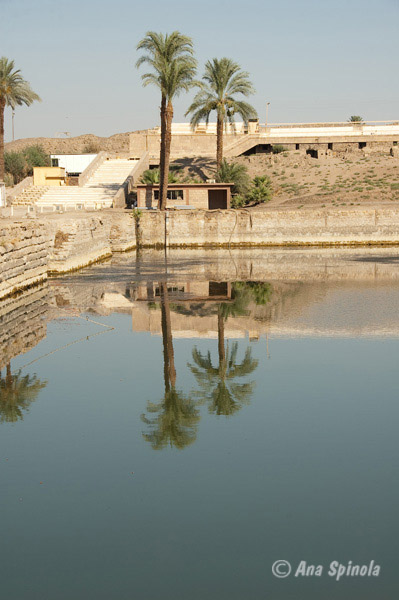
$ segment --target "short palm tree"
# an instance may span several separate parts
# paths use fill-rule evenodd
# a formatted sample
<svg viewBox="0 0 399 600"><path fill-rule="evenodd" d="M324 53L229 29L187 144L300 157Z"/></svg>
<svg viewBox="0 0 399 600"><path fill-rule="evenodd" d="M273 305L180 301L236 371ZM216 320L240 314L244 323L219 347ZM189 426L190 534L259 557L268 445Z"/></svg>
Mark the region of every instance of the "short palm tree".
<svg viewBox="0 0 399 600"><path fill-rule="evenodd" d="M233 126L235 114L239 114L246 124L250 118L256 118L257 112L250 104L242 100L238 100L235 96L240 95L247 97L255 91L253 86L249 79L249 74L241 69L237 63L228 58L214 59L206 63L203 78L205 83L195 97L185 115L191 114L191 124L193 128L202 121L209 122L210 113L215 110L217 114L217 169L220 169L223 158L223 133L225 126L229 121Z"/></svg>
<svg viewBox="0 0 399 600"><path fill-rule="evenodd" d="M361 116L357 115L352 115L348 120L348 122L353 123L360 123L364 122L363 118Z"/></svg>
<svg viewBox="0 0 399 600"><path fill-rule="evenodd" d="M228 163L224 158L216 174L216 181L218 182L233 183L232 194L246 194L249 190L251 182L246 165L238 163Z"/></svg>
<svg viewBox="0 0 399 600"><path fill-rule="evenodd" d="M154 85L161 91L161 132L159 208L164 211L166 207L173 115L173 100L183 92L188 90L196 84L194 77L196 72L197 62L194 57L193 44L191 39L177 31L166 35L150 31L138 44L137 50L144 50L145 54L139 58L136 64L137 68L146 63L151 67L151 71L142 75L143 86Z"/></svg>
<svg viewBox="0 0 399 600"><path fill-rule="evenodd" d="M14 61L3 57L0 60L0 181L4 180L5 171L4 158L4 118L5 108L8 106L14 110L17 106L25 105L30 106L35 100L40 101L39 96L31 89L30 85L21 75L20 70L15 69Z"/></svg>

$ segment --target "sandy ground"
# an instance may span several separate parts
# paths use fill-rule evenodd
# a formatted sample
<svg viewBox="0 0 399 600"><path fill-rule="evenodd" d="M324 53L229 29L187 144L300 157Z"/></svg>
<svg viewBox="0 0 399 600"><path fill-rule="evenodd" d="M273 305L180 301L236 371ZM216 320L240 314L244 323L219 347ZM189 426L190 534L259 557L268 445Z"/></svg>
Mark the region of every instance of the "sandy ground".
<svg viewBox="0 0 399 600"><path fill-rule="evenodd" d="M320 206L324 207L341 206L388 205L399 204L399 159L383 153L364 154L360 151L346 154L342 157L323 157L316 159L298 152L289 152L276 155L261 154L236 158L231 161L246 164L251 177L267 174L271 179L273 188L273 198L270 203L256 208L268 208L279 207L302 208L308 206ZM197 159L193 162L187 159L174 162L184 168L185 175L207 178L215 177L215 162L205 159Z"/></svg>

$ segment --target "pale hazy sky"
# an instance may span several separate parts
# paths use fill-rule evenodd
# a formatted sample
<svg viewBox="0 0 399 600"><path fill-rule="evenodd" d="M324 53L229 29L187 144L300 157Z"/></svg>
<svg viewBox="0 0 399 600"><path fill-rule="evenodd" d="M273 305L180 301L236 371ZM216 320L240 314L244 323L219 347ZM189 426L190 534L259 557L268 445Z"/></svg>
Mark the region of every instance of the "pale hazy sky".
<svg viewBox="0 0 399 600"><path fill-rule="evenodd" d="M29 108L17 108L15 120L15 137L54 136L57 132L68 131L73 135L88 133L107 136L116 133L151 127L159 123L159 92L153 88L142 88L140 74L134 66L138 56L136 45L148 30L167 32L178 30L193 38L201 75L206 59L226 56L235 60L250 73L257 92L250 100L258 111L261 121L265 121L265 103L270 101L269 122L343 121L354 113L370 120L399 119L398 35L399 15L399 0L200 0L154 0L143 2L132 0L69 0L65 2L50 0L0 0L0 55L12 59L44 101ZM175 103L175 122L185 121L184 114L192 95L181 96ZM8 108L6 119L6 140L11 140L11 114Z"/></svg>

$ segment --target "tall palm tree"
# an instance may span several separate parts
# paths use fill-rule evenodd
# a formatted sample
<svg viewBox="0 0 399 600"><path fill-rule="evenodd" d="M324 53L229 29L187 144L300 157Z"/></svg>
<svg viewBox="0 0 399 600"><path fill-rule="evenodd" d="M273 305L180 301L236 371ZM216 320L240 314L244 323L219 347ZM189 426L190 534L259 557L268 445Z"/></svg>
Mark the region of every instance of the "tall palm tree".
<svg viewBox="0 0 399 600"><path fill-rule="evenodd" d="M142 414L142 419L149 427L149 431L143 434L144 439L150 442L154 449L162 449L169 445L181 449L193 443L196 439L197 426L200 418L199 413L194 403L190 398L186 398L181 392L176 389L176 375L170 314L169 296L166 282L159 283L161 302L161 321L163 344L164 368L164 382L165 390L163 400L159 403L148 403L147 409L149 413L157 416L150 418Z"/></svg>
<svg viewBox="0 0 399 600"><path fill-rule="evenodd" d="M28 410L31 403L36 400L37 396L42 389L47 385L47 381L42 381L38 379L36 375L32 376L28 374L21 377L21 370L12 376L10 364L7 364L6 375L3 379L0 373L0 423L5 422L16 422L23 419L23 412Z"/></svg>
<svg viewBox="0 0 399 600"><path fill-rule="evenodd" d="M166 208L172 127L173 111L173 100L184 91L186 92L196 84L194 77L196 72L197 62L194 57L193 43L191 39L177 31L170 34L155 33L151 31L138 43L137 50L144 50L145 54L139 58L136 64L138 68L144 64L148 64L152 71L142 75L143 86L154 85L161 91L161 106L160 110L161 122L160 176L159 208L164 211Z"/></svg>
<svg viewBox="0 0 399 600"><path fill-rule="evenodd" d="M4 113L7 106L11 107L13 111L18 106L24 105L29 106L36 100L40 101L39 96L31 89L30 85L21 75L20 70L15 69L14 61L3 57L0 60L0 181L4 180L5 171L4 158Z"/></svg>
<svg viewBox="0 0 399 600"><path fill-rule="evenodd" d="M250 104L242 100L237 100L235 96L240 95L247 97L255 91L253 86L249 79L249 74L241 69L237 63L228 58L214 59L206 63L203 78L205 83L195 97L185 115L192 113L191 124L194 128L199 122L204 121L208 124L211 111L216 111L217 115L217 170L221 166L223 158L223 131L225 126L229 121L233 126L235 114L239 114L246 124L250 118L257 118L257 112Z"/></svg>

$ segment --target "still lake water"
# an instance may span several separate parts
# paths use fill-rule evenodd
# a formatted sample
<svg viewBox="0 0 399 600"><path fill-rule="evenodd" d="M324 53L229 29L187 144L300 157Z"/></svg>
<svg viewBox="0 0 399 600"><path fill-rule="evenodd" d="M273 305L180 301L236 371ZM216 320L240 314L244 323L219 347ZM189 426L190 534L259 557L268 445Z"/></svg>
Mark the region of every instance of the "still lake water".
<svg viewBox="0 0 399 600"><path fill-rule="evenodd" d="M399 250L318 250L181 251L124 255L31 290L13 300L0 303L1 374L0 387L0 551L1 597L8 600L170 600L252 600L266 598L277 600L395 600L398 596L398 534ZM379 577L344 577L338 582L327 573L330 562L369 564L372 559L382 568ZM301 561L325 567L321 577L273 577L271 565L281 558L290 562L294 571Z"/></svg>

